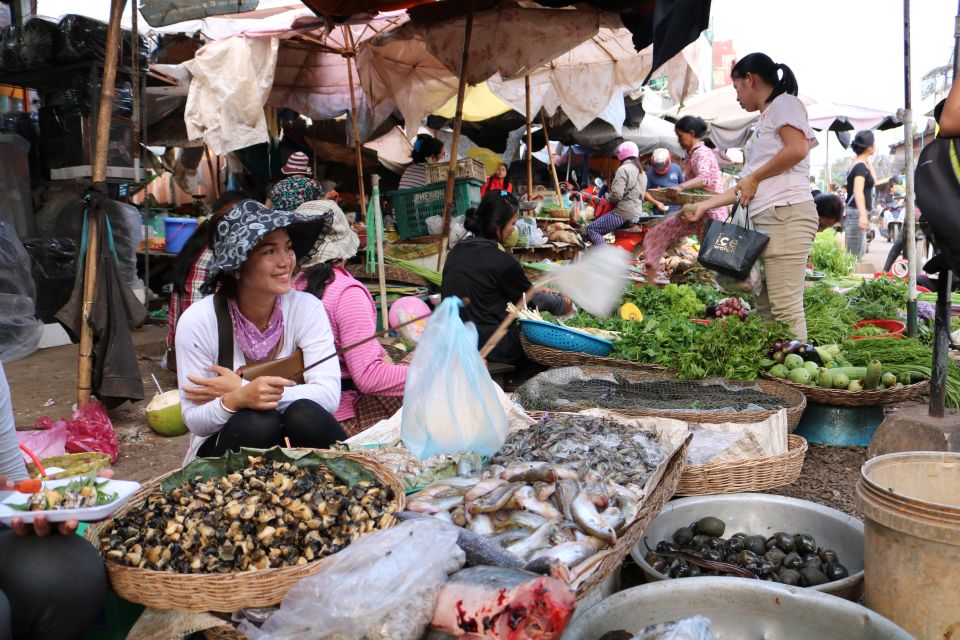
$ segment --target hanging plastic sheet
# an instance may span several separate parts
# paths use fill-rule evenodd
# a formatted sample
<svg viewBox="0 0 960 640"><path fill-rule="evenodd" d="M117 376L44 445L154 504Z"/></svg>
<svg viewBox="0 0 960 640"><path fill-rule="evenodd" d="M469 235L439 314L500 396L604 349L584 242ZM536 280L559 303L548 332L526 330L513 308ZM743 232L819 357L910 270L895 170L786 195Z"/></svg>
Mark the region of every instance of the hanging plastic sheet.
<svg viewBox="0 0 960 640"><path fill-rule="evenodd" d="M0 361L5 363L14 361L33 353L37 348L44 326L34 315L36 290L31 275L30 258L20 241L12 225L0 219Z"/></svg>

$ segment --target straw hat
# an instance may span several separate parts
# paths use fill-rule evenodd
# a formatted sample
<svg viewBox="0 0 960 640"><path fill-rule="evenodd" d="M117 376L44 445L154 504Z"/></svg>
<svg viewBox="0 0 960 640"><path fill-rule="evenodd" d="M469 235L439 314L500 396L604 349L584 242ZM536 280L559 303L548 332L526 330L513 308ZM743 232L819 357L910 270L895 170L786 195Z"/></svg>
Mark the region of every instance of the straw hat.
<svg viewBox="0 0 960 640"><path fill-rule="evenodd" d="M288 158L285 165L281 169L281 173L288 175L300 174L309 175L312 173L309 158L302 152L298 151L291 154Z"/></svg>

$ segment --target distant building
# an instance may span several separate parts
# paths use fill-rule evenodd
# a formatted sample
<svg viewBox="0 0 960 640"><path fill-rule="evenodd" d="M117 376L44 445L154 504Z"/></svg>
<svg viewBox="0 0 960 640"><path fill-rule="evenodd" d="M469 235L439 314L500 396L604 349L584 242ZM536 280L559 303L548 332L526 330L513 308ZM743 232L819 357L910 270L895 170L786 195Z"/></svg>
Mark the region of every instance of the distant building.
<svg viewBox="0 0 960 640"><path fill-rule="evenodd" d="M714 40L712 44L713 52L713 63L712 88L717 89L731 84L730 71L736 60L736 54L734 48L733 40L718 41Z"/></svg>
<svg viewBox="0 0 960 640"><path fill-rule="evenodd" d="M913 137L914 157L915 162L923 148L925 146L935 138L935 123L933 119L925 118L925 128L921 131L916 132ZM905 166L905 143L902 141L890 146L890 154L892 157L892 165L890 171L890 175L899 175L903 170Z"/></svg>

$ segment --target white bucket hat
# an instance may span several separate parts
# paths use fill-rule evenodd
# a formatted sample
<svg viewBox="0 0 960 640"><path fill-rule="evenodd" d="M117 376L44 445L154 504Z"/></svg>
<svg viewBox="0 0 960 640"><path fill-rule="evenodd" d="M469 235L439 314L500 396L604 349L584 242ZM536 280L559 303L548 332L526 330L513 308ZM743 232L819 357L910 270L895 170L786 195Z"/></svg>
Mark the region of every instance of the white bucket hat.
<svg viewBox="0 0 960 640"><path fill-rule="evenodd" d="M295 212L306 215L324 215L332 212L332 228L315 244L310 256L302 263L301 268L306 269L316 265L331 261L347 260L355 256L359 248L360 241L358 235L354 232L341 208L333 200L314 200L302 204Z"/></svg>

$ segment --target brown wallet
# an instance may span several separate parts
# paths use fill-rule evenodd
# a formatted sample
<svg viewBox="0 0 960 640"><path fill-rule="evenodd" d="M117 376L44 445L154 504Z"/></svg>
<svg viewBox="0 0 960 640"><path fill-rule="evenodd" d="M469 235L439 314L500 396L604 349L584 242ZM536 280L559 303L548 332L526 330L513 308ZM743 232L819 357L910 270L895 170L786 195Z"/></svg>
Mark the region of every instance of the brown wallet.
<svg viewBox="0 0 960 640"><path fill-rule="evenodd" d="M292 354L284 358L269 360L241 366L236 372L245 380L250 381L263 376L276 376L292 380L298 384L304 384L305 380L302 371L304 367L303 351L298 346Z"/></svg>

